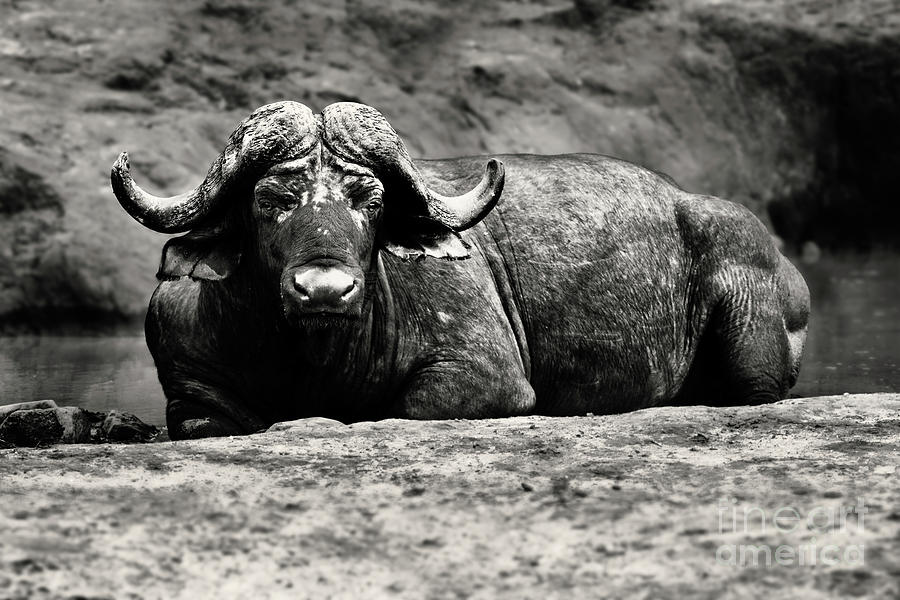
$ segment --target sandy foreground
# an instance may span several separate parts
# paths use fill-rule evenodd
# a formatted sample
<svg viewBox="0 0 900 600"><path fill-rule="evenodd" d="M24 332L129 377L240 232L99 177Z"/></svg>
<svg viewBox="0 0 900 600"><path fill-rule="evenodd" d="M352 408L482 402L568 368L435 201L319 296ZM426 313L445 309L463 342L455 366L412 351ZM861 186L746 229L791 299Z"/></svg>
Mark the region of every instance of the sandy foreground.
<svg viewBox="0 0 900 600"><path fill-rule="evenodd" d="M795 399L768 406L715 409L704 407L661 408L614 416L430 422L392 421L346 425L320 418L280 424L267 433L247 437L137 445L86 445L0 450L0 598L568 598L575 597L702 598L897 597L900 584L900 393Z"/></svg>

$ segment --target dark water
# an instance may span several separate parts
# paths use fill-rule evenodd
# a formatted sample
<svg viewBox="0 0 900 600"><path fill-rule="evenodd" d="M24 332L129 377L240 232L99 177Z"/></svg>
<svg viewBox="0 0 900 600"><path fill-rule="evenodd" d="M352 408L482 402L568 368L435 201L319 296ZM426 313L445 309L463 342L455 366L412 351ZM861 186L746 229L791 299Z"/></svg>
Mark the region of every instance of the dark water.
<svg viewBox="0 0 900 600"><path fill-rule="evenodd" d="M896 254L827 256L812 264L793 260L805 277L812 296L812 311L808 340L799 381L790 393L803 396L835 394L839 393L900 392L900 255Z"/></svg>
<svg viewBox="0 0 900 600"><path fill-rule="evenodd" d="M128 337L72 337L36 336L8 338L0 338L0 404L41 399L55 399L59 405L75 405L94 410L106 410L117 409L134 414L146 422L157 424L165 424L165 399L157 379L155 367L142 335Z"/></svg>
<svg viewBox="0 0 900 600"><path fill-rule="evenodd" d="M867 256L852 255L823 258L811 265L796 261L808 283L813 297L813 316L800 379L791 394L806 396L831 394L900 391L900 254L880 254ZM147 422L163 425L165 403L152 361L142 336L122 337L45 337L0 338L0 404L49 398L55 399L59 404L76 405L95 410L118 409L133 413Z"/></svg>

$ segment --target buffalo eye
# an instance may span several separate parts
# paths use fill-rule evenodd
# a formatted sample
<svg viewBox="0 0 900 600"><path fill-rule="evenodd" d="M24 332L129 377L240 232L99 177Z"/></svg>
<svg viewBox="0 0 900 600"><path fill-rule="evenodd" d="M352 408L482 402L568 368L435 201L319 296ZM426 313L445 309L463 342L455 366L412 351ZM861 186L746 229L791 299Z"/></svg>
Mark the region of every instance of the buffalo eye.
<svg viewBox="0 0 900 600"><path fill-rule="evenodd" d="M257 202L260 210L267 213L272 212L277 208L275 204L268 199L260 198Z"/></svg>
<svg viewBox="0 0 900 600"><path fill-rule="evenodd" d="M383 207L382 195L383 191L382 184L373 178L356 178L347 184L345 191L348 197L352 199L353 208L358 211L365 213L370 221L375 220L380 213Z"/></svg>
<svg viewBox="0 0 900 600"><path fill-rule="evenodd" d="M282 197L271 193L263 192L258 194L257 192L256 201L260 211L267 215L271 215L279 211L290 210L291 204Z"/></svg>
<svg viewBox="0 0 900 600"><path fill-rule="evenodd" d="M383 203L381 199L376 197L369 200L361 207L366 213L370 219L375 219L383 208Z"/></svg>

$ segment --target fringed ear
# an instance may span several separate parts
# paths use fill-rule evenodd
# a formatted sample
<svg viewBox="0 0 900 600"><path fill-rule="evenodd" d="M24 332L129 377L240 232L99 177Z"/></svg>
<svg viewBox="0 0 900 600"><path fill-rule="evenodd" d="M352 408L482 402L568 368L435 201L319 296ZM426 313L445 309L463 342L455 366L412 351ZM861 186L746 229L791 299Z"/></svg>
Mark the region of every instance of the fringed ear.
<svg viewBox="0 0 900 600"><path fill-rule="evenodd" d="M170 240L164 246L160 268L156 278L163 280L172 280L187 276L193 279L214 281L226 278L237 268L241 254L240 243L236 236L227 234L221 227L197 230Z"/></svg>
<svg viewBox="0 0 900 600"><path fill-rule="evenodd" d="M411 237L400 243L392 241L384 241L384 249L406 261L423 260L426 256L449 260L462 260L470 258L469 249L470 245L455 232L450 231L446 235L436 236L421 236Z"/></svg>
<svg viewBox="0 0 900 600"><path fill-rule="evenodd" d="M431 257L448 260L461 260L470 258L469 250L470 246L458 233L429 219L420 217L403 219L402 224L387 224L381 235L382 239L381 244L387 251L406 261L423 260L427 257Z"/></svg>

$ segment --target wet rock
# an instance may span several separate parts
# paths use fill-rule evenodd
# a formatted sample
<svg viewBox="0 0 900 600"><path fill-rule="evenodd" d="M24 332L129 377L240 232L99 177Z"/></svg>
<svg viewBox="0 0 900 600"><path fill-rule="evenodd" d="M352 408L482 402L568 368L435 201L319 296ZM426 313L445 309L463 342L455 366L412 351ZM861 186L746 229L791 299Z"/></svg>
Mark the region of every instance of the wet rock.
<svg viewBox="0 0 900 600"><path fill-rule="evenodd" d="M801 252L801 260L807 264L812 264L817 262L820 260L822 252L818 245L813 241L807 241L802 245Z"/></svg>
<svg viewBox="0 0 900 600"><path fill-rule="evenodd" d="M2 423L5 418L12 413L21 410L58 408L55 400L41 400L39 401L22 402L0 406L0 423Z"/></svg>
<svg viewBox="0 0 900 600"><path fill-rule="evenodd" d="M0 425L0 439L15 446L34 446L64 443L87 443L91 442L90 431L90 419L85 411L76 407L58 407L54 408L20 409L10 413Z"/></svg>
<svg viewBox="0 0 900 600"><path fill-rule="evenodd" d="M150 442L159 434L159 429L142 421L137 417L131 414L111 411L103 421L100 427L100 434L109 442Z"/></svg>
<svg viewBox="0 0 900 600"><path fill-rule="evenodd" d="M144 442L169 440L166 436L160 437L160 428L145 423L130 413L92 411L76 407L59 407L54 400L41 400L0 406L0 448L20 446L34 446L63 443Z"/></svg>

